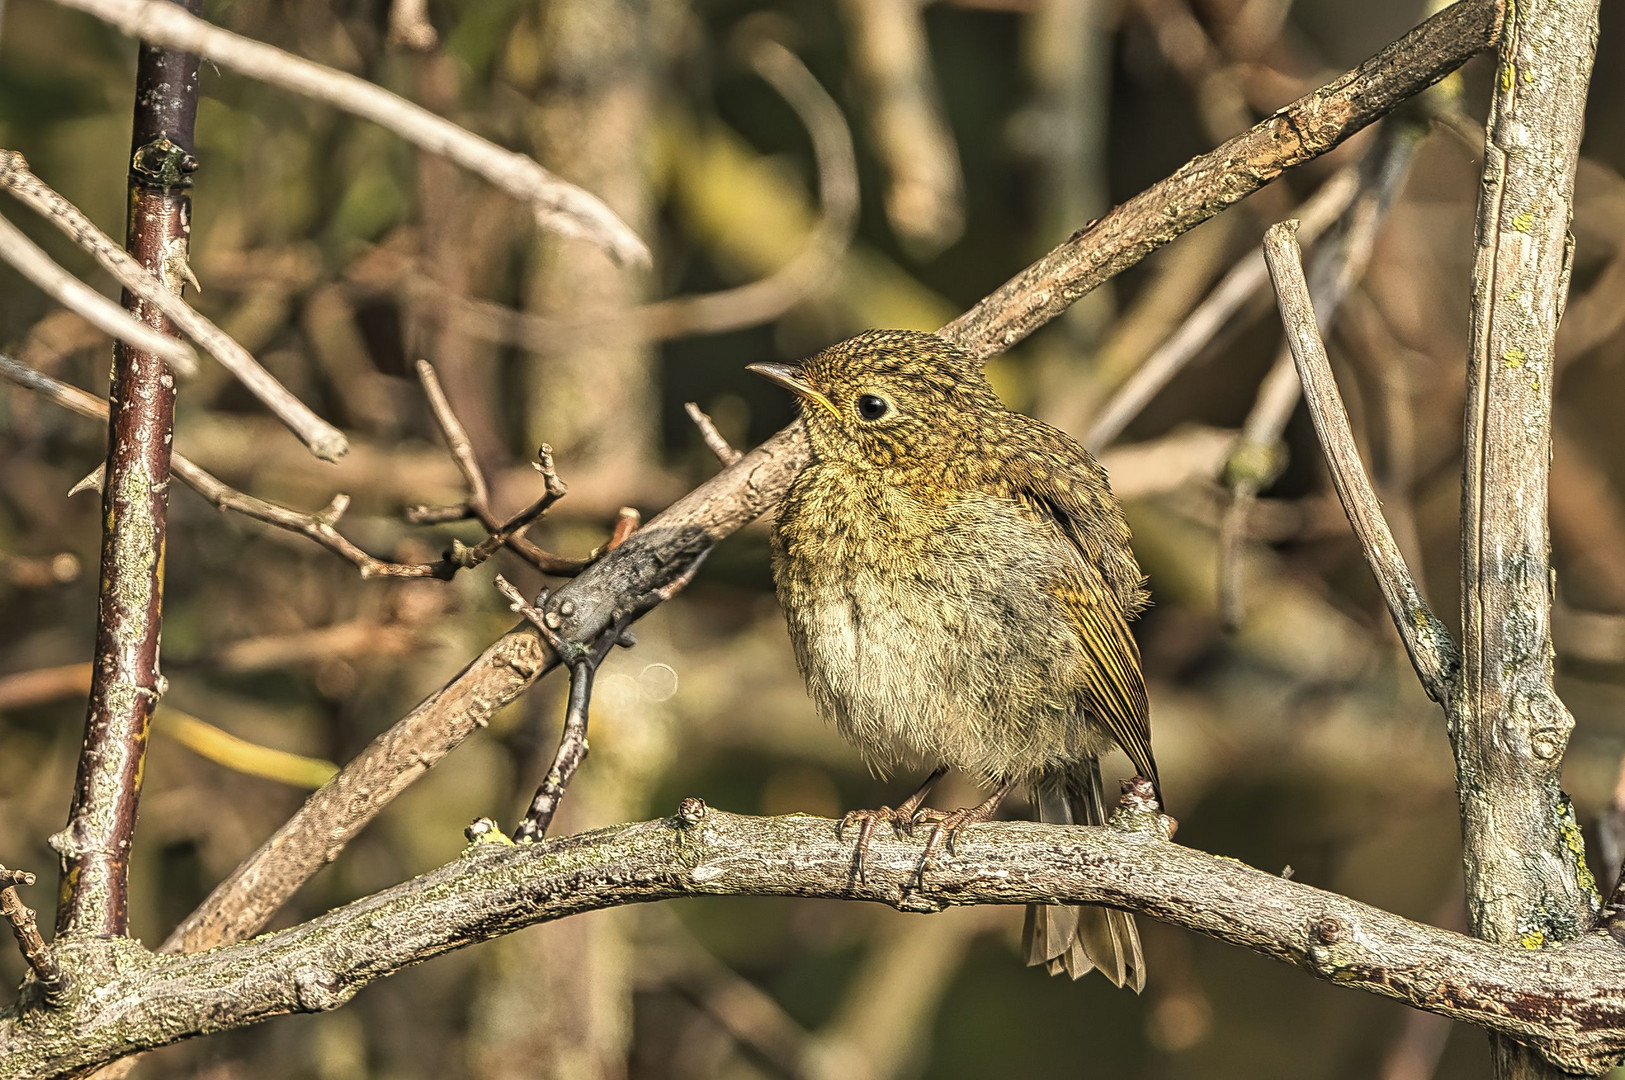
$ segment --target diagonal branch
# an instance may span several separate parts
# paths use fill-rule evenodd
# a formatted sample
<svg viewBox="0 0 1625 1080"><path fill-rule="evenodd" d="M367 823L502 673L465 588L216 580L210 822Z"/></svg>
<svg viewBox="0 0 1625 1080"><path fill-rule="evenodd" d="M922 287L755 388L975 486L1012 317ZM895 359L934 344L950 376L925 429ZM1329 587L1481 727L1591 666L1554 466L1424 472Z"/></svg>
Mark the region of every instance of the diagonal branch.
<svg viewBox="0 0 1625 1080"><path fill-rule="evenodd" d="M538 844L476 843L446 866L293 928L205 953L160 958L126 946L114 966L92 968L95 942L63 957L66 964L82 961L97 988L52 1014L22 1020L0 1011L0 1080L35 1080L204 1033L245 1026L280 1014L337 1009L369 983L423 960L533 924L609 907L688 896L775 895L871 901L922 914L966 904L1091 903L1135 911L1291 964L1320 978L1517 1037L1571 1071L1598 1073L1625 1055L1625 952L1602 933L1553 951L1514 950L1421 924L1342 896L1167 841L1165 818L1124 811L1106 828L1003 822L968 827L954 851L943 852L921 878L922 840L876 832L862 881L852 875L850 843L836 839L836 821L807 815L767 818L729 815L690 798L673 818L612 827Z"/></svg>
<svg viewBox="0 0 1625 1080"><path fill-rule="evenodd" d="M274 47L221 29L162 0L57 0L63 6L84 11L145 42L193 52L259 81L319 100L383 126L425 150L441 156L480 175L534 207L539 222L546 227L593 242L619 262L647 266L651 259L646 244L597 197L559 178L528 157L503 148L368 81L292 55Z"/></svg>
<svg viewBox="0 0 1625 1080"><path fill-rule="evenodd" d="M0 867L0 915L9 925L25 961L28 965L48 1005L60 1005L71 986L71 980L61 969L54 950L44 942L38 928L36 913L23 902L17 892L18 886L32 886L36 879L34 874Z"/></svg>
<svg viewBox="0 0 1625 1080"><path fill-rule="evenodd" d="M1324 451L1337 492L1421 682L1432 699L1443 704L1449 699L1459 667L1458 653L1446 627L1426 603L1384 517L1378 499L1361 462L1350 425L1322 341L1295 234L1296 221L1275 225L1266 232L1263 251L1277 295L1288 344L1303 386L1305 400Z"/></svg>

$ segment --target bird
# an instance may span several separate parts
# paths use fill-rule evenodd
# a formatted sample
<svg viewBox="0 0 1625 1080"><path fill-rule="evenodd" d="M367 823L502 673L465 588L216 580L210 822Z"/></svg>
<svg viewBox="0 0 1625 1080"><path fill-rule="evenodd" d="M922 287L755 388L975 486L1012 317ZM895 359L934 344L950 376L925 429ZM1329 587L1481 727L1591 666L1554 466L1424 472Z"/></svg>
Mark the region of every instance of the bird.
<svg viewBox="0 0 1625 1080"><path fill-rule="evenodd" d="M883 777L904 769L930 773L923 785L898 807L850 812L841 825L859 824L858 867L877 822L907 832L923 820L935 823L925 860L939 836L991 818L1008 792L1025 787L1042 822L1103 825L1107 819L1098 758L1116 743L1161 800L1139 650L1128 624L1150 602L1125 516L1097 459L1066 433L1004 406L972 355L942 337L918 331L871 330L829 347L799 364L755 363L746 367L793 392L812 452L780 504L772 533L774 580L800 671L814 705ZM1037 903L1028 907L1023 948L1027 963L1076 978L1096 968L1116 985L1144 989L1144 956L1133 918L1118 909ZM995 793L978 806L945 813L924 807L931 786L950 768L964 771Z"/></svg>

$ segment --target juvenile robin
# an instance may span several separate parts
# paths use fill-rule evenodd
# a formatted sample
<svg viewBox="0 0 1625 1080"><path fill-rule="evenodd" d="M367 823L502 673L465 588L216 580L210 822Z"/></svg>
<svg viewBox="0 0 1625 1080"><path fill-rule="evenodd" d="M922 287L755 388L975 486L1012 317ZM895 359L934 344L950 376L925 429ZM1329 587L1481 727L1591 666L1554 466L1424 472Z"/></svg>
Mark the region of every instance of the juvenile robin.
<svg viewBox="0 0 1625 1080"><path fill-rule="evenodd" d="M932 770L924 785L898 808L852 812L845 824L860 823L859 859L877 822L907 831L920 821L934 821L933 839L990 817L1011 789L1026 787L1045 822L1103 824L1107 819L1098 758L1114 741L1154 786L1158 784L1138 649L1127 624L1148 602L1125 519L1102 468L1084 448L1056 428L1005 408L971 356L937 336L911 331L870 331L833 346L800 365L752 364L750 368L796 393L814 457L789 488L774 529L774 574L800 669L816 706L883 776L899 769ZM1051 904L1029 906L1024 941L1027 963L1076 978L1097 967L1116 985L1144 988L1144 961L1134 921L1120 910ZM966 771L996 793L979 806L944 814L923 808L930 786L950 767Z"/></svg>

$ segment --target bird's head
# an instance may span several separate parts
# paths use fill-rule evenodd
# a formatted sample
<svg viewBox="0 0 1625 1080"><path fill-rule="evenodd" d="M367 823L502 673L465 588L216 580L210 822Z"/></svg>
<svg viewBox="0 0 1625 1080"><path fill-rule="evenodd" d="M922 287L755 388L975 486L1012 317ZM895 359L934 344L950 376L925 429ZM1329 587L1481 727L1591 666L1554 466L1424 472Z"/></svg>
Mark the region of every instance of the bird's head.
<svg viewBox="0 0 1625 1080"><path fill-rule="evenodd" d="M1004 410L975 360L967 352L935 335L916 331L868 331L825 349L802 364L754 363L749 368L796 393L815 454L822 460L889 469L944 464L974 448L987 417Z"/></svg>

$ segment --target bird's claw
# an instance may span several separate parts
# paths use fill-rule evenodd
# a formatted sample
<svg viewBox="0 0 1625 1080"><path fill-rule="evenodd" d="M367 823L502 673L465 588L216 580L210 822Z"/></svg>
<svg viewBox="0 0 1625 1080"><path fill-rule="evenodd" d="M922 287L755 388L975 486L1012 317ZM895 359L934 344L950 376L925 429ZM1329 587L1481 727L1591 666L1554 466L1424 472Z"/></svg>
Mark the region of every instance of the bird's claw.
<svg viewBox="0 0 1625 1080"><path fill-rule="evenodd" d="M877 809L860 809L847 812L837 826L837 837L843 840L848 829L857 824L859 828L854 857L857 875L861 879L871 840L876 827L883 822L891 824L895 833L899 836L911 834L914 824L921 818L921 810L905 806L900 808L884 806Z"/></svg>

